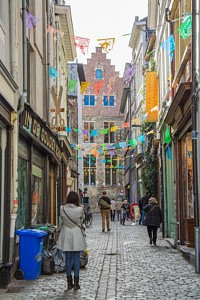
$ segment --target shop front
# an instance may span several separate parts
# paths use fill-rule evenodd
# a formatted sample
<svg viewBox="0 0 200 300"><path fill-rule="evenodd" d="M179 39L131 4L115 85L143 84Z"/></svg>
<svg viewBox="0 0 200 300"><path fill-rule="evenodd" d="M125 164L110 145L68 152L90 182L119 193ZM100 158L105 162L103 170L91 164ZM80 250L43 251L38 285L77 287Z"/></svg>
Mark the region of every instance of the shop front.
<svg viewBox="0 0 200 300"><path fill-rule="evenodd" d="M11 123L11 117L13 110L11 106L0 93L0 288L4 288L8 283L10 279L10 270L12 266L12 262L9 257L10 249L10 225L11 203L11 188L12 176L11 172L12 152L12 131L13 127Z"/></svg>
<svg viewBox="0 0 200 300"><path fill-rule="evenodd" d="M39 224L48 223L57 224L57 209L60 202L60 189L62 177L60 173L62 162L62 149L57 137L50 129L47 125L29 106L25 106L24 110L20 117L19 142L18 173L18 213L16 225L17 229L25 227L33 227Z"/></svg>
<svg viewBox="0 0 200 300"><path fill-rule="evenodd" d="M192 140L191 133L192 129L191 124L192 124L191 117L191 82L186 82L180 84L166 117L166 122L171 128L173 141L174 145L175 161L175 169L176 191L176 198L177 238L179 242L183 245L190 247L194 247L194 205L192 195L192 178L193 174L192 165ZM170 170L171 166L168 166L169 171Z"/></svg>

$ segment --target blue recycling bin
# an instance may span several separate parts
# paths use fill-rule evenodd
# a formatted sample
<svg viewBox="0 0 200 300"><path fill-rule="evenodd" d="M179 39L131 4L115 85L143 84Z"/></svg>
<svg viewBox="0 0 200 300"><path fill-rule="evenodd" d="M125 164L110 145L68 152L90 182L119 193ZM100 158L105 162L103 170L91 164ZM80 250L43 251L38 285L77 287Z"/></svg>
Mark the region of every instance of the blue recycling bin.
<svg viewBox="0 0 200 300"><path fill-rule="evenodd" d="M48 234L46 231L33 229L21 229L16 231L16 234L19 235L19 242L20 268L24 273L24 279L27 280L33 280L39 277L41 273L42 257L43 245L44 237Z"/></svg>

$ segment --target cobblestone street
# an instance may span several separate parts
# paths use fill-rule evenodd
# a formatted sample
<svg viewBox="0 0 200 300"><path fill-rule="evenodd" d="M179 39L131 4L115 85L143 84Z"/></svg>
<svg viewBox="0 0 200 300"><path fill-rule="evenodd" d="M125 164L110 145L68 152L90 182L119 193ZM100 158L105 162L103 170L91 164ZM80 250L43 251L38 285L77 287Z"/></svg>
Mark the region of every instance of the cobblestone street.
<svg viewBox="0 0 200 300"><path fill-rule="evenodd" d="M172 248L167 241L162 239L159 231L157 246L150 245L145 226L135 225L128 221L124 227L117 221L112 222L111 232L101 233L101 222L100 215L95 215L92 228L87 229L87 239L90 252L89 261L85 269L81 269L80 276L80 281L81 289L77 292L67 291L67 286L65 273L54 274L50 276L44 275L33 281L13 280L6 290L0 290L0 299L6 300L39 299L85 299L89 300L139 299L160 299L164 300L173 299L181 300L192 299L200 299L200 276L196 274L193 266L185 260L179 251Z"/></svg>

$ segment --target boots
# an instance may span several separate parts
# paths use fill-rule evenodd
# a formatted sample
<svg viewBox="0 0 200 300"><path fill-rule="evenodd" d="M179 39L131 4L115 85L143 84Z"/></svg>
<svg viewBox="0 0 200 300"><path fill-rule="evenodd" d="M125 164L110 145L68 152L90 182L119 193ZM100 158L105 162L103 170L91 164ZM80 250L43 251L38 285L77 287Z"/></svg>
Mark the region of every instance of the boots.
<svg viewBox="0 0 200 300"><path fill-rule="evenodd" d="M67 276L68 290L73 288L74 287L73 283L72 276Z"/></svg>
<svg viewBox="0 0 200 300"><path fill-rule="evenodd" d="M79 277L74 277L74 290L76 290L80 289L79 281Z"/></svg>

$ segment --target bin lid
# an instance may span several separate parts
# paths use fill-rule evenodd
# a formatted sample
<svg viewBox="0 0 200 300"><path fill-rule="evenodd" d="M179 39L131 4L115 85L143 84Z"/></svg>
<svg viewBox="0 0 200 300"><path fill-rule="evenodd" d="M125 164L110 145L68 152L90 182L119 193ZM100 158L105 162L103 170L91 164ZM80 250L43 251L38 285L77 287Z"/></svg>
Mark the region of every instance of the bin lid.
<svg viewBox="0 0 200 300"><path fill-rule="evenodd" d="M16 234L19 235L27 236L42 237L48 235L48 233L46 231L33 229L20 229L16 231Z"/></svg>

